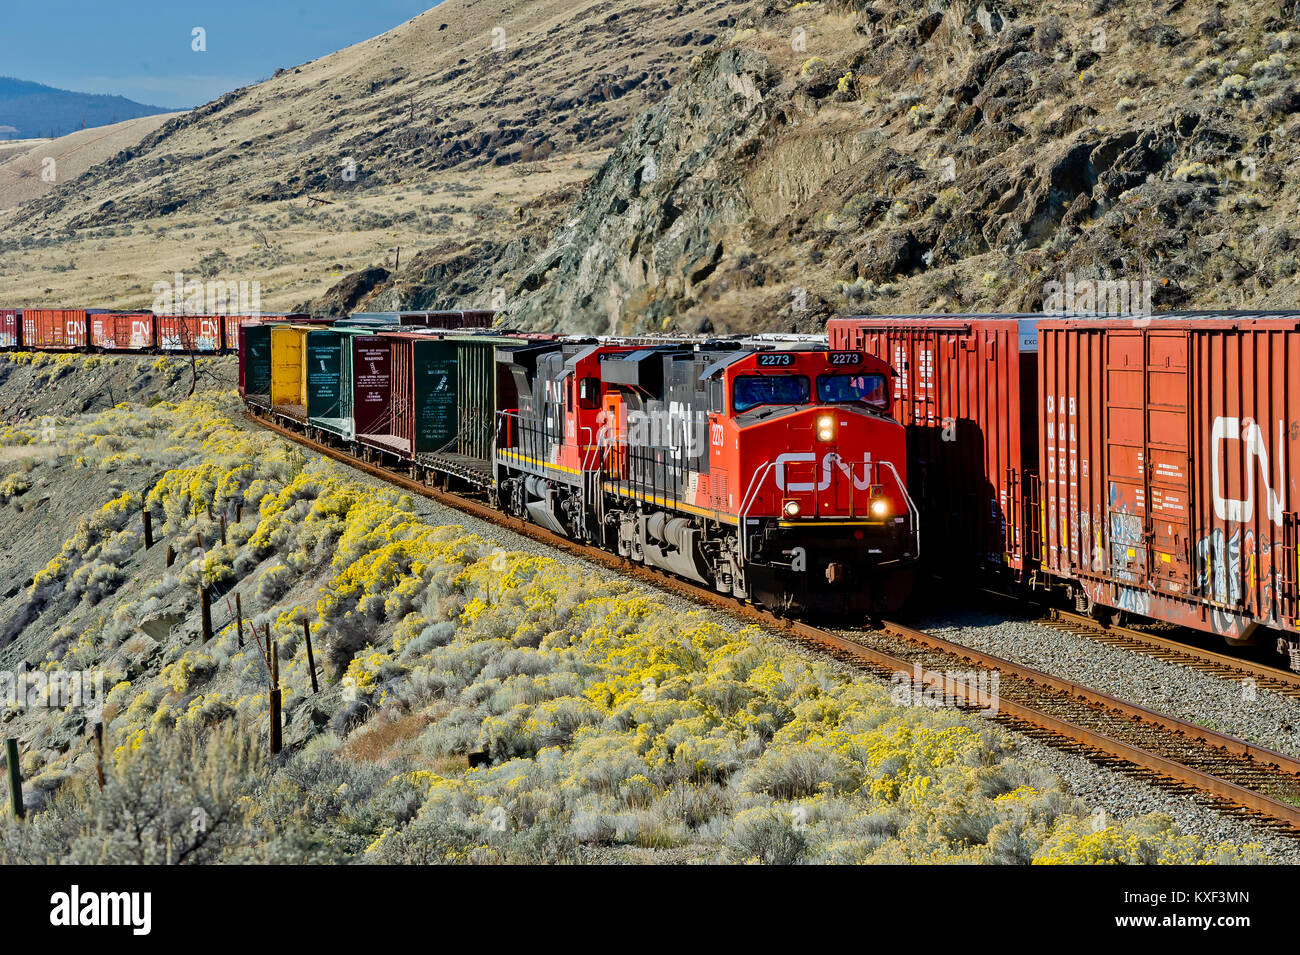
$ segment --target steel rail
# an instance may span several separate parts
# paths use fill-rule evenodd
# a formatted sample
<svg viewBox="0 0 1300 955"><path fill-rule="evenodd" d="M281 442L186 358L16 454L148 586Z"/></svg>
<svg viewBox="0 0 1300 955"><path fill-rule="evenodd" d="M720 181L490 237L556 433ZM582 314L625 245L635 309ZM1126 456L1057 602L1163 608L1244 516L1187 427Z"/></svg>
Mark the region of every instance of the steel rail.
<svg viewBox="0 0 1300 955"><path fill-rule="evenodd" d="M1229 671L1240 676L1276 684L1275 689L1288 695L1300 698L1300 674L1166 637L1120 626L1104 626L1087 616L1057 609L1052 611L1046 622L1050 625L1066 625L1072 628L1069 632L1081 632L1091 639L1115 645L1135 645L1148 654L1163 659L1169 656L1178 656L1220 672Z"/></svg>

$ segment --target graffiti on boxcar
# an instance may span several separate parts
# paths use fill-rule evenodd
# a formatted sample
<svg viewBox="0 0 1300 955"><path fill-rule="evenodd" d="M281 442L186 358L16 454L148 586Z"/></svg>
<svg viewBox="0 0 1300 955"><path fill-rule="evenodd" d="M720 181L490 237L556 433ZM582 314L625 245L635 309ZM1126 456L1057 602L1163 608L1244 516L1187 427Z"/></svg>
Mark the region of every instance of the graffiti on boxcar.
<svg viewBox="0 0 1300 955"><path fill-rule="evenodd" d="M1281 543L1260 538L1257 547L1254 532L1238 527L1228 536L1222 528L1215 528L1197 540L1195 548L1195 576L1197 592L1220 605L1240 606L1258 591L1258 606L1253 609L1253 618L1264 623L1276 623L1279 613L1278 598L1281 591L1280 568L1275 564L1273 552ZM1231 634L1241 631L1245 621L1241 614L1218 607L1209 607L1209 622L1215 632Z"/></svg>
<svg viewBox="0 0 1300 955"><path fill-rule="evenodd" d="M1151 592L1122 586L1116 586L1116 605L1119 610L1148 616L1151 612Z"/></svg>
<svg viewBox="0 0 1300 955"><path fill-rule="evenodd" d="M1219 603L1237 603L1241 597L1241 581L1240 572L1241 552L1240 529L1235 530L1230 537L1225 537L1223 529L1215 527L1198 541L1196 547L1196 578L1198 591Z"/></svg>

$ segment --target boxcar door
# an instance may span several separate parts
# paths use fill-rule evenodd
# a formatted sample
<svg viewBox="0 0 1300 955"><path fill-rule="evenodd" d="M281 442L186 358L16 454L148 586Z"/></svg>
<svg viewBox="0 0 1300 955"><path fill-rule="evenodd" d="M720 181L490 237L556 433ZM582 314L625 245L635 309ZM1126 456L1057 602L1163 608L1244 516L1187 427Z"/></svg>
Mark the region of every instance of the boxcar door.
<svg viewBox="0 0 1300 955"><path fill-rule="evenodd" d="M1176 594L1189 594L1191 585L1189 449L1188 380L1189 341L1186 331L1147 330L1146 335L1147 404L1146 409L1145 486L1149 509L1146 531L1150 584L1157 589Z"/></svg>
<svg viewBox="0 0 1300 955"><path fill-rule="evenodd" d="M1148 490L1146 486L1145 463L1148 444L1146 434L1148 419L1145 371L1145 339L1142 330L1110 330L1105 333L1106 483L1106 555L1111 577L1122 584L1137 588L1146 584L1148 560L1146 536ZM1078 555L1071 554L1073 563L1100 573L1105 571L1102 540L1103 528L1085 524L1081 514L1078 531ZM1069 395L1069 431L1077 427L1075 395ZM1073 470L1076 466L1074 456L1070 457L1071 481L1080 480ZM1072 432L1068 437L1069 445L1074 445L1077 437ZM1061 408L1062 419L1068 410Z"/></svg>

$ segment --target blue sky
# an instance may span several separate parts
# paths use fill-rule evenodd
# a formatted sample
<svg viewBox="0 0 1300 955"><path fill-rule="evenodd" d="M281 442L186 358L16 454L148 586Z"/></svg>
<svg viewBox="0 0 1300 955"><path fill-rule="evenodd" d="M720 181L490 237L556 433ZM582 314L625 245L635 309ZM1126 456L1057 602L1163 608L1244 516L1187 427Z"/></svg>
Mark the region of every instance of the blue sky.
<svg viewBox="0 0 1300 955"><path fill-rule="evenodd" d="M82 92L116 94L144 103L167 107L192 107L209 101L232 89L269 77L277 68L294 66L382 33L436 5L436 0L36 0L0 0L0 74ZM194 27L206 30L206 53L192 50Z"/></svg>

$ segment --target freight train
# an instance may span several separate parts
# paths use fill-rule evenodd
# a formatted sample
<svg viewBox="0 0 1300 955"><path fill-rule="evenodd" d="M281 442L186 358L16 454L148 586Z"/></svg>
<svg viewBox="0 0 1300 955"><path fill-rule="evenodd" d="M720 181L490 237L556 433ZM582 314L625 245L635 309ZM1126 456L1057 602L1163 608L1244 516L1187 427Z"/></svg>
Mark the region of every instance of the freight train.
<svg viewBox="0 0 1300 955"><path fill-rule="evenodd" d="M575 541L591 544L782 613L861 616L896 609L909 592L908 579L920 551L920 522L906 486L904 428L890 415L889 365L859 352L833 352L802 340L594 339L507 332L400 327L362 316L326 325L286 321L241 326L239 390L251 412L308 438L432 484L481 492L498 508Z"/></svg>
<svg viewBox="0 0 1300 955"><path fill-rule="evenodd" d="M0 309L0 351L9 350L96 353L162 353L206 355L227 354L237 351L240 325L267 320L312 321L306 314L256 315L194 314L156 314L151 311L126 312L101 309ZM365 313L376 320L414 327L453 328L490 326L495 312L488 310L444 311Z"/></svg>
<svg viewBox="0 0 1300 955"><path fill-rule="evenodd" d="M1056 593L1104 622L1125 614L1214 632L1233 644L1270 640L1300 670L1300 565L1297 552L1300 412L1300 312L1168 312L1134 319L1008 314L850 316L830 321L826 338L600 340L489 330L493 313L360 313L339 321L288 316L222 322L218 347L240 353L240 392L253 412L366 460L401 468L423 481L474 487L504 510L550 529L781 610L894 609L907 595L918 564L931 580L994 580L1005 588ZM107 312L61 312L64 324L45 313L0 309L0 348L163 350L168 342L207 348L213 336ZM932 543L921 555L920 528Z"/></svg>
<svg viewBox="0 0 1300 955"><path fill-rule="evenodd" d="M1046 317L1041 314L847 317L828 323L830 348L856 350L892 364L895 414L908 431L910 485L931 539L941 538L947 546L930 550L935 572L962 580L991 572L1016 585L1059 591L1105 622L1123 613L1217 633L1233 644L1270 640L1298 671L1297 491L1300 469L1300 312L1161 312L1138 318Z"/></svg>

